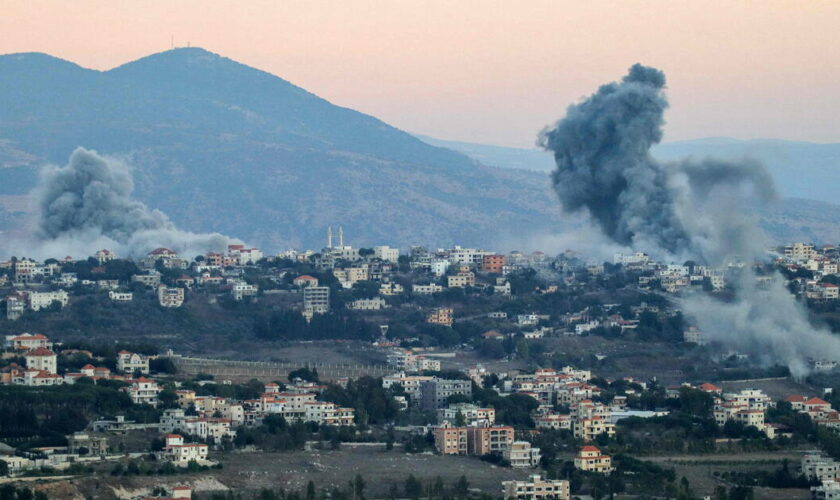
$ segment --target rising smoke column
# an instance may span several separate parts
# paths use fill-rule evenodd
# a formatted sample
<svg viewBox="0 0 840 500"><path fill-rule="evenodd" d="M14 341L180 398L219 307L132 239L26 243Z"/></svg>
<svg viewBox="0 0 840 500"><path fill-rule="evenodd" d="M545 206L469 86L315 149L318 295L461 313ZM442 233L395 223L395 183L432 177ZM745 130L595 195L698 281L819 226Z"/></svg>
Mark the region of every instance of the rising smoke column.
<svg viewBox="0 0 840 500"><path fill-rule="evenodd" d="M756 162L693 161L665 164L653 159L649 149L661 140L667 100L664 92L666 81L662 71L636 64L621 81L602 85L596 93L567 109L566 116L540 134L539 145L554 153L557 167L552 176L554 187L566 213L586 212L607 238L619 244L666 257L718 265L735 258L755 259L764 255L765 241L756 221L748 212L776 197L771 176ZM710 337L732 347L753 353L764 362L784 362L797 377L807 373L807 357L840 359L840 341L825 330L817 330L809 324L806 313L776 277L764 288L757 287L753 273L748 272L735 285L735 302L726 304L704 297L691 297L682 301L683 309L696 319Z"/></svg>
<svg viewBox="0 0 840 500"><path fill-rule="evenodd" d="M199 234L179 230L163 212L150 208L132 196L134 186L130 170L127 165L115 159L102 156L93 151L78 147L72 154L67 165L63 167L48 167L42 170L39 183L33 193L38 207L38 215L36 235L38 245L57 256L67 254L90 254L101 248L108 248L129 256L139 256L156 247L165 247L188 254L224 249L226 245L237 241L217 233Z"/></svg>

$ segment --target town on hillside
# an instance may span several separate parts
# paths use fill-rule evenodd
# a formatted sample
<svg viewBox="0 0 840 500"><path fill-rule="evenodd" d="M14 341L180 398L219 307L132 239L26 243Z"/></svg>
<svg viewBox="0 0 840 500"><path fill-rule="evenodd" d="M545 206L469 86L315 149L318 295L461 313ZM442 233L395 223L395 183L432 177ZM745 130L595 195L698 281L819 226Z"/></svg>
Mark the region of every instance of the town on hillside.
<svg viewBox="0 0 840 500"><path fill-rule="evenodd" d="M149 249L143 258L129 258L104 248L93 255L35 260L22 256L0 263L4 347L0 368L0 475L37 482L34 494L44 497L129 498L116 490L131 488L137 497L214 498L245 490L262 498L603 498L607 496L697 498L835 498L840 492L840 376L834 359L808 359L808 377L794 377L783 359L768 360L760 351L738 351L725 338L738 332L707 331L681 310L681 296L701 293L726 302L731 296L730 283L749 274L760 290L779 276L814 320L839 330L838 248L799 243L768 249L774 257L770 263L731 262L718 269L692 262L661 262L644 253L620 254L605 262L571 251L552 256L539 252L505 254L457 246L447 249L373 247L354 248L329 232L325 248L267 255L257 248L231 244L224 252L186 257L166 248Z"/></svg>

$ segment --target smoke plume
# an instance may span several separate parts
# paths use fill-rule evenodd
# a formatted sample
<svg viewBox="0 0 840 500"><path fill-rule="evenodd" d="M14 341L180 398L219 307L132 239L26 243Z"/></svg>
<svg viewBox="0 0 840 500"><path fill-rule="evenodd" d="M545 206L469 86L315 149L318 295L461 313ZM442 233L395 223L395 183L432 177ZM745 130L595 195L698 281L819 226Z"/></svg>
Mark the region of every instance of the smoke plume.
<svg viewBox="0 0 840 500"><path fill-rule="evenodd" d="M554 153L557 168L553 173L553 183L564 210L569 213L587 213L600 230L614 242L651 253L659 257L719 265L737 258L756 259L766 256L766 240L750 212L777 197L772 179L761 165L753 161L733 162L713 160L660 163L651 156L650 149L662 139L665 111L669 105L665 94L666 79L662 71L636 64L622 80L601 86L596 93L567 109L566 116L540 134L539 145ZM807 357L819 355L840 361L840 341L828 332L814 329L808 322L804 310L776 278L767 289L757 289L752 272L735 284L736 301L726 305L713 299L694 297L683 301L684 308L710 336L732 347L760 354L763 360L786 363L796 376L807 372Z"/></svg>
<svg viewBox="0 0 840 500"><path fill-rule="evenodd" d="M198 234L179 230L163 212L148 207L131 196L134 188L131 172L128 166L117 159L102 156L93 151L78 147L72 154L67 165L63 167L48 167L43 170L34 194L38 208L36 236L39 253L49 252L48 256L89 255L101 248L107 248L126 256L140 256L157 247L166 247L186 255L202 253L212 250L223 250L227 244L237 241L217 233Z"/></svg>

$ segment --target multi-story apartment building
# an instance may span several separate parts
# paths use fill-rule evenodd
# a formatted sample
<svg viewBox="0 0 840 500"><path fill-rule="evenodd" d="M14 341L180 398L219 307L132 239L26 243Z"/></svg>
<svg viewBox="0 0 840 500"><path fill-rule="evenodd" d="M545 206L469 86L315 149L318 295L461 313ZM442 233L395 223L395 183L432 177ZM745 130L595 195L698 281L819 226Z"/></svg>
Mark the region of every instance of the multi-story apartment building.
<svg viewBox="0 0 840 500"><path fill-rule="evenodd" d="M27 369L34 370L44 371L50 374L57 374L57 355L49 349L44 347L40 347L29 351L24 354Z"/></svg>
<svg viewBox="0 0 840 500"><path fill-rule="evenodd" d="M420 387L421 398L420 405L423 410L436 410L445 406L449 397L455 395L462 395L468 397L472 397L472 381L468 380L444 379L434 378L431 380L421 382Z"/></svg>
<svg viewBox="0 0 840 500"><path fill-rule="evenodd" d="M510 480L502 482L502 494L505 500L538 500L542 499L561 500L570 500L570 483L566 480L556 480L544 479L538 474L530 475L528 480Z"/></svg>
<svg viewBox="0 0 840 500"><path fill-rule="evenodd" d="M330 291L329 287L323 286L308 286L303 289L303 306L304 312L311 314L323 314L329 311L330 305Z"/></svg>
<svg viewBox="0 0 840 500"><path fill-rule="evenodd" d="M514 441L514 428L507 426L472 427L454 427L446 425L436 427L433 433L435 437L435 444L438 451L443 454L480 455L495 453L502 454Z"/></svg>

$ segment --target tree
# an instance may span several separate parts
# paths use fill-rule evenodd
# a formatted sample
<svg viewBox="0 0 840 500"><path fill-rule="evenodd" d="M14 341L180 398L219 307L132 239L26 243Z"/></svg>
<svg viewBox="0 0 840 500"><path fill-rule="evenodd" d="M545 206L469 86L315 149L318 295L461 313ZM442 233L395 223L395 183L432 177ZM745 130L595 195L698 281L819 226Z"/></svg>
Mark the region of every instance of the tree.
<svg viewBox="0 0 840 500"><path fill-rule="evenodd" d="M469 483L466 477L462 475L455 484L454 489L456 497L460 499L463 499L467 497L469 493Z"/></svg>
<svg viewBox="0 0 840 500"><path fill-rule="evenodd" d="M454 426L457 427L463 427L466 425L466 421L464 416L460 409L458 409L455 416L454 422Z"/></svg>
<svg viewBox="0 0 840 500"><path fill-rule="evenodd" d="M306 500L315 500L316 494L315 486L314 481L310 480L307 485L306 496Z"/></svg>
<svg viewBox="0 0 840 500"><path fill-rule="evenodd" d="M9 468L7 462L0 460L0 476L5 476L9 474Z"/></svg>
<svg viewBox="0 0 840 500"><path fill-rule="evenodd" d="M410 474L405 483L405 495L409 498L414 500L418 499L422 496L423 492L423 486L421 482L412 474Z"/></svg>
<svg viewBox="0 0 840 500"><path fill-rule="evenodd" d="M432 488L432 496L440 498L444 498L445 489L443 481L441 477L437 476L435 480L434 484Z"/></svg>
<svg viewBox="0 0 840 500"><path fill-rule="evenodd" d="M361 474L356 474L353 483L353 489L355 497L364 498L363 492L366 486L366 483L363 478Z"/></svg>

